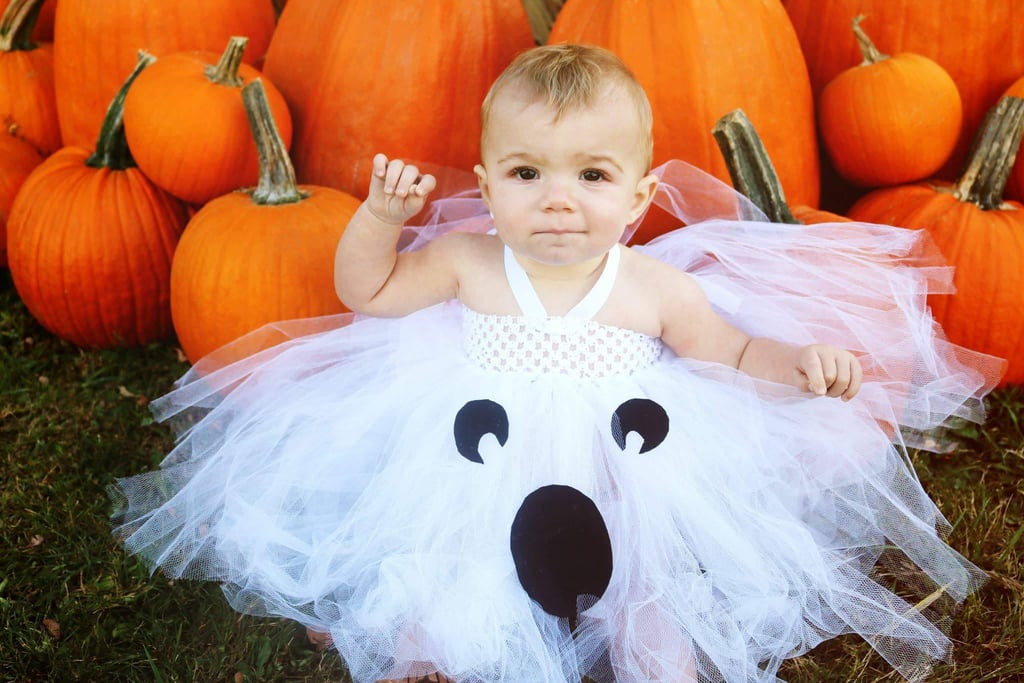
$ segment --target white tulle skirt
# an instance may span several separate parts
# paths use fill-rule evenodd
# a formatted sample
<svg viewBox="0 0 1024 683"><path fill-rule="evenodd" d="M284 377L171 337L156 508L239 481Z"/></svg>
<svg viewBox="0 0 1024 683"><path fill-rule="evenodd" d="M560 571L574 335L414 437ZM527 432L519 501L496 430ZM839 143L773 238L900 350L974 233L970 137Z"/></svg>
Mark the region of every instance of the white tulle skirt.
<svg viewBox="0 0 1024 683"><path fill-rule="evenodd" d="M954 607L980 585L986 575L944 543L950 526L922 488L907 458L906 445L938 447L937 428L952 417L981 420L980 398L999 379L1000 362L947 344L928 314L925 295L949 287L949 273L921 233L865 224L785 226L754 222L706 221L666 235L642 250L695 274L719 312L749 332L801 343L828 341L864 355L866 378L861 394L848 404L751 379L732 369L663 354L659 361L630 375L595 379L482 370L463 352L462 306L449 302L394 321L344 316L268 326L243 342L285 341L225 367L214 356L197 364L153 410L178 430L177 445L158 470L117 481L116 535L128 549L172 577L219 581L234 609L251 614L284 616L330 634L357 683L439 670L458 681L575 682L584 674L598 681L776 682L779 664L840 633L860 633L908 680L918 680L950 650L946 632ZM607 535L607 549L573 544L563 559L586 575L597 566L600 586L556 616L527 592L515 545L534 530L524 518L526 502L539 496L551 504L537 508L549 523L596 514ZM472 463L455 442L459 409L481 398L502 405L508 424L480 434ZM669 427L652 449L641 432L622 436L613 425L618 407L639 396L663 407Z"/></svg>

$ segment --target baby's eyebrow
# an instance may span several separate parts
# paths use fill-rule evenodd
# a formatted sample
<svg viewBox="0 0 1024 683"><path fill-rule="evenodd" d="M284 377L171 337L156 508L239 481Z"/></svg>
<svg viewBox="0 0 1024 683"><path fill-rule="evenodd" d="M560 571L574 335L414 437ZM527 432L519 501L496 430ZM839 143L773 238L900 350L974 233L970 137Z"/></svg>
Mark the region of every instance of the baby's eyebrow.
<svg viewBox="0 0 1024 683"><path fill-rule="evenodd" d="M538 158L526 152L512 152L498 159L496 163L501 164L515 161L536 162Z"/></svg>
<svg viewBox="0 0 1024 683"><path fill-rule="evenodd" d="M583 154L576 157L581 161L587 163L604 163L612 166L617 170L621 172L623 170L622 167L614 157L610 155L600 154Z"/></svg>

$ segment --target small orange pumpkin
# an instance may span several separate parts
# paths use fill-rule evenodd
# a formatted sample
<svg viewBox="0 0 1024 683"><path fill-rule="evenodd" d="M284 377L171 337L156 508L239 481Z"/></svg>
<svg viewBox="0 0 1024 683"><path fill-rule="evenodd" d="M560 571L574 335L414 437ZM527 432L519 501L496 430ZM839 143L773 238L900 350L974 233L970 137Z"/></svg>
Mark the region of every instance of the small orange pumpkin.
<svg viewBox="0 0 1024 683"><path fill-rule="evenodd" d="M43 158L36 149L26 142L12 136L0 133L0 266L7 266L6 227L7 217L16 195L21 186L32 170L42 162Z"/></svg>
<svg viewBox="0 0 1024 683"><path fill-rule="evenodd" d="M258 157L240 94L242 86L261 76L257 69L241 62L248 38L232 36L222 56L209 52L181 52L163 57L139 76L127 95L124 112L125 133L133 156L140 169L158 185L177 197L194 204L203 204L216 197L244 186L254 185L258 177ZM268 100L286 148L290 147L292 128L288 107L278 89L264 79Z"/></svg>
<svg viewBox="0 0 1024 683"><path fill-rule="evenodd" d="M296 184L293 167L275 125L263 84L258 78L241 90L261 159L259 184L254 190L234 192L209 201L189 222L174 258L171 276L171 308L177 337L186 355L193 363L216 349L267 323L345 312L333 285L334 252L343 230L361 202L355 197L331 188ZM231 348L239 357L218 355L219 361L235 360L262 347Z"/></svg>
<svg viewBox="0 0 1024 683"><path fill-rule="evenodd" d="M835 168L842 177L859 186L868 187L902 184L928 177L939 170L953 151L960 134L962 122L962 103L956 84L944 68L927 57L907 51L890 56L880 53L860 24L864 15L858 15L853 21L853 30L863 55L863 62L840 73L825 86L818 99L818 124L824 145Z"/></svg>
<svg viewBox="0 0 1024 683"><path fill-rule="evenodd" d="M861 13L871 18L873 38L891 52L912 52L932 59L946 70L956 83L963 103L963 124L960 137L953 154L937 175L947 180L956 177L963 164L971 140L987 110L996 103L1003 91L1024 72L1024 21L1020 21L1020 0L985 0L979 3L956 0L785 0L785 9L799 38L816 98L830 80L858 59L859 49L849 29L851 17Z"/></svg>
<svg viewBox="0 0 1024 683"><path fill-rule="evenodd" d="M45 155L58 149L61 145L55 97L53 69L53 51L51 43L33 43L32 32L43 0L12 0L0 19L0 119L6 132L26 140Z"/></svg>
<svg viewBox="0 0 1024 683"><path fill-rule="evenodd" d="M186 205L155 186L139 169L133 167L124 138L121 117L124 94L134 77L153 59L145 55L110 105L94 153L82 147L64 147L35 168L19 190L8 219L8 261L15 287L31 314L49 331L79 346L103 348L140 345L166 338L171 333L169 280L171 255L187 219Z"/></svg>
<svg viewBox="0 0 1024 683"><path fill-rule="evenodd" d="M927 230L945 257L954 267L955 295L930 296L929 303L934 315L952 342L971 349L1009 360L1002 384L1024 383L1024 267L1024 204L1002 200L1002 192L1020 142L1024 120L1024 99L1006 97L1001 100L981 129L966 170L955 184L934 180L874 190L857 201L847 213L852 219Z"/></svg>
<svg viewBox="0 0 1024 683"><path fill-rule="evenodd" d="M59 0L56 10L54 45L55 56L54 75L61 132L66 145L91 146L96 139L105 108L135 64L137 51L143 49L157 57L188 50L220 51L231 35L245 35L250 39L245 61L256 62L265 52L275 25L275 14L271 2L264 0L104 0Z"/></svg>

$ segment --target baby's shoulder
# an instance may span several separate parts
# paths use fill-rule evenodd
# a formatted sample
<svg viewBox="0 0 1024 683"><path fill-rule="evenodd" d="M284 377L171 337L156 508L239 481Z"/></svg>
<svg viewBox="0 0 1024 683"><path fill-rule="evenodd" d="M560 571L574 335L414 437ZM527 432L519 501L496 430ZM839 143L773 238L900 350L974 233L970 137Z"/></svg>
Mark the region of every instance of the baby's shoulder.
<svg viewBox="0 0 1024 683"><path fill-rule="evenodd" d="M641 287L674 292L689 291L699 286L690 274L667 263L635 249L626 247L622 249L622 259L620 267L627 280L635 281Z"/></svg>

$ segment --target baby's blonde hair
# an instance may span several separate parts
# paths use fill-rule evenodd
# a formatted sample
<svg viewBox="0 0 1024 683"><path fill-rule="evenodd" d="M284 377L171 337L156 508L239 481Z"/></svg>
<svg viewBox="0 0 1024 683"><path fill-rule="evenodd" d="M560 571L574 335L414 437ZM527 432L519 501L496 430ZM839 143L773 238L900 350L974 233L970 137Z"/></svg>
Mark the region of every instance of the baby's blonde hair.
<svg viewBox="0 0 1024 683"><path fill-rule="evenodd" d="M493 103L500 92L506 87L517 86L525 89L528 94L544 101L555 110L555 121L566 113L591 106L610 86L620 86L635 107L640 125L640 140L645 152L646 165L649 170L653 158L652 113L650 104L644 89L635 76L619 57L609 50L596 46L572 44L559 44L533 48L520 53L493 83L484 100L481 110L483 138L487 134Z"/></svg>

